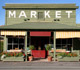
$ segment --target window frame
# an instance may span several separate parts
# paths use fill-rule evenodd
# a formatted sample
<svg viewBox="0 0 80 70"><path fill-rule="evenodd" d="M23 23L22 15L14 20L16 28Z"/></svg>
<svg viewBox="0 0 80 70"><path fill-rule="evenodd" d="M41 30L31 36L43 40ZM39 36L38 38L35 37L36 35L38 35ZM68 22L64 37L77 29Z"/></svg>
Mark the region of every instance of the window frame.
<svg viewBox="0 0 80 70"><path fill-rule="evenodd" d="M22 43L19 42L19 40L22 38L20 37L7 37L7 51L9 51L10 50L8 46L11 45L12 45L12 50L16 50L14 49L14 45L18 45L17 49L18 48L20 51L19 47L20 49L20 45L23 45L23 48L21 49L24 49L25 45L25 37L22 37L24 39L24 42ZM18 42L19 43L15 43L14 41L14 38L18 38ZM12 38L12 42L10 43L8 43L8 39L11 38Z"/></svg>
<svg viewBox="0 0 80 70"><path fill-rule="evenodd" d="M56 50L57 48L58 50L57 45L62 45L60 46L62 50L63 49L64 49L63 45L67 46L67 49L65 50L68 50L68 46L73 46L73 42L72 44L73 40L72 42L73 39L71 38L69 39L65 39L66 41L66 43L64 45L62 42L63 39L59 39L61 40L61 43L59 44L56 43ZM71 43L69 43L69 41L70 39ZM59 40L58 38L57 40Z"/></svg>

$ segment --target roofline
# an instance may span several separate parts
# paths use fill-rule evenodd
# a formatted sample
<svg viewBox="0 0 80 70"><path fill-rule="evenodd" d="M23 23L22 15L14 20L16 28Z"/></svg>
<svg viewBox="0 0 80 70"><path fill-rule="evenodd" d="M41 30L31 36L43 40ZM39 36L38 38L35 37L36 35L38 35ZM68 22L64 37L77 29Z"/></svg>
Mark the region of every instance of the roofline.
<svg viewBox="0 0 80 70"><path fill-rule="evenodd" d="M10 31L14 30L14 31L18 30L19 31L80 31L80 29L0 29L0 31L6 30Z"/></svg>
<svg viewBox="0 0 80 70"><path fill-rule="evenodd" d="M76 6L76 4L67 4L65 3L65 4L25 4L25 3L24 4L19 4L19 3L13 4L13 3L9 3L9 4L7 3L5 4L5 6L3 6L4 9L12 9L12 8L51 8L54 9L57 8L58 10L59 8L73 8L73 9L76 9L79 8L79 6ZM45 5L58 5L56 7L53 6L47 6L47 7L44 7ZM60 5L65 5L65 6L60 6ZM27 7L27 5L30 5ZM31 6L31 5L34 5L34 6ZM26 7L24 5L26 5ZM44 5L43 7L42 5ZM21 5L23 5L21 6ZM71 5L69 6L69 5ZM41 6L40 6L41 5Z"/></svg>
<svg viewBox="0 0 80 70"><path fill-rule="evenodd" d="M7 4L71 4L75 5L77 3L4 3Z"/></svg>

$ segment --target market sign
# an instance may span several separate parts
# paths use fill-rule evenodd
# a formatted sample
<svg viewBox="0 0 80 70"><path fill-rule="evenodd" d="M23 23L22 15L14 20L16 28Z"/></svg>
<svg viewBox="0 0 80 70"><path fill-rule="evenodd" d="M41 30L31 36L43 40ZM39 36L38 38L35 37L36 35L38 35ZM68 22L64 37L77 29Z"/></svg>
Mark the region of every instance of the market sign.
<svg viewBox="0 0 80 70"><path fill-rule="evenodd" d="M8 14L9 13L8 17L10 18L13 17L13 18L17 18L16 16L17 12L17 11L14 10L14 11L9 10ZM28 18L26 12L22 10L22 12L21 10L18 16L18 18L22 18L20 17ZM35 11L30 11L30 12L29 16L30 14L30 18L37 18L37 13L39 12ZM62 12L63 11L55 11L55 18L61 18ZM46 11L42 12L44 13L44 18L51 18L49 9L48 11ZM65 11L65 13L66 13L68 18L70 18L72 11Z"/></svg>

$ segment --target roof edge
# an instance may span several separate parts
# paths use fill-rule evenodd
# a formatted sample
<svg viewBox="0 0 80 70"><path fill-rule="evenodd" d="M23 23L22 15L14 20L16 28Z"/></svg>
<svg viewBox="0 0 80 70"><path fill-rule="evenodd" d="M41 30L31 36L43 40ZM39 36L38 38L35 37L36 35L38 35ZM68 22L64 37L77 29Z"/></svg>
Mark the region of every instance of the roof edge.
<svg viewBox="0 0 80 70"><path fill-rule="evenodd" d="M5 9L16 8L55 8L53 9L58 8L72 8L76 9L80 7L75 5L77 4L13 4L9 3L11 4L4 4L6 5L2 7Z"/></svg>

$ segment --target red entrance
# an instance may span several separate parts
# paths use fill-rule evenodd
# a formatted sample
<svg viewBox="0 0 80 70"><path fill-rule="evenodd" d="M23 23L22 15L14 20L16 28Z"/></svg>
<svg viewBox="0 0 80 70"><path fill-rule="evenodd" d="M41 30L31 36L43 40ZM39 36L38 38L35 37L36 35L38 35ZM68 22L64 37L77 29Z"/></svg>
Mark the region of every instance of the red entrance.
<svg viewBox="0 0 80 70"><path fill-rule="evenodd" d="M46 56L46 51L44 50L32 50L32 54L34 58L45 58Z"/></svg>
<svg viewBox="0 0 80 70"><path fill-rule="evenodd" d="M34 58L45 58L47 54L46 55L45 46L47 44L49 44L51 35L51 32L44 32L40 31L42 32L30 32L30 37L31 39L30 44L35 46L35 50L32 50L32 54Z"/></svg>
<svg viewBox="0 0 80 70"><path fill-rule="evenodd" d="M37 50L45 50L45 45L48 44L49 44L49 37L31 37L31 45L34 45L36 51Z"/></svg>

